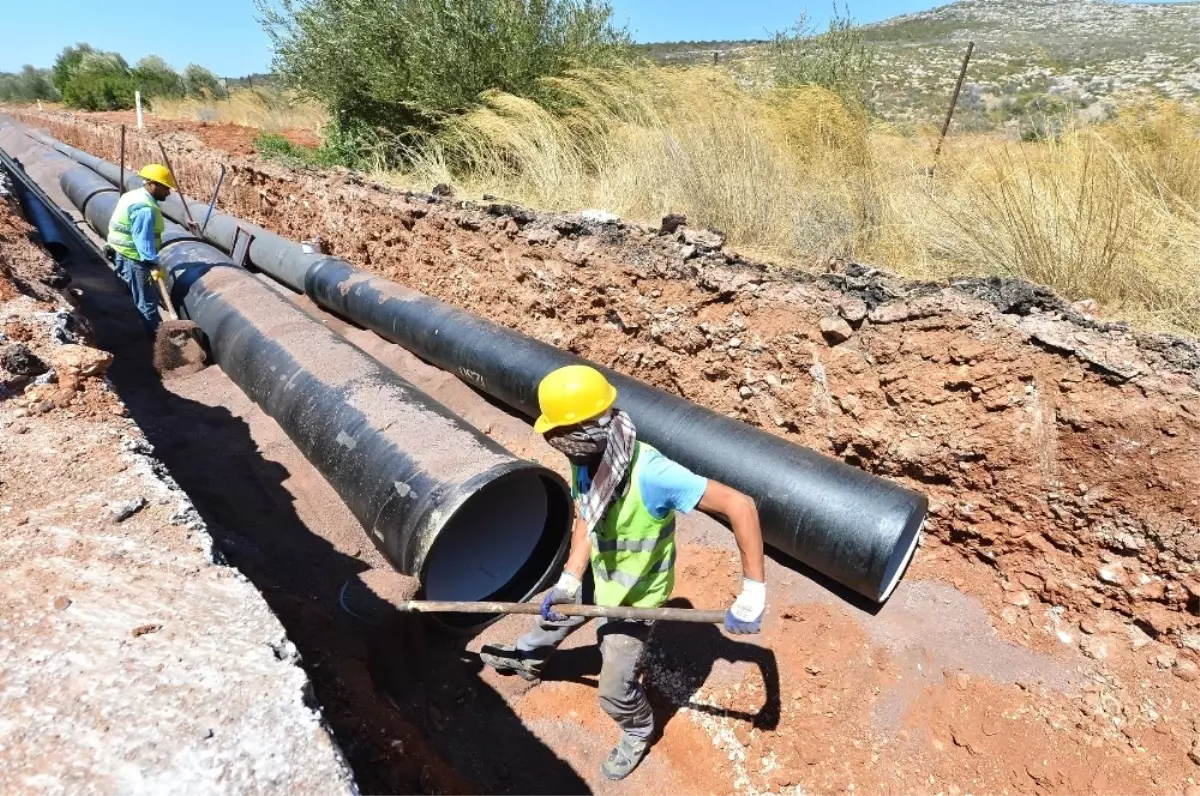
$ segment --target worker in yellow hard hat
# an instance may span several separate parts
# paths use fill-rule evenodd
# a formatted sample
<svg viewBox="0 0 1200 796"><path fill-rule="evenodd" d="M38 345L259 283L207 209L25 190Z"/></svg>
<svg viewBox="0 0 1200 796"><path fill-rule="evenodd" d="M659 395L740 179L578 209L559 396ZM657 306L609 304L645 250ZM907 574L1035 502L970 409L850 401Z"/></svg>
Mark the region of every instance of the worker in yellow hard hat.
<svg viewBox="0 0 1200 796"><path fill-rule="evenodd" d="M177 184L169 169L159 164L148 164L139 173L143 180L143 185L122 195L110 219L106 247L112 251L117 274L128 286L147 330L152 336L160 323L155 280L162 277L157 268L157 258L165 225L159 203L167 199Z"/></svg>
<svg viewBox="0 0 1200 796"><path fill-rule="evenodd" d="M578 508L568 560L557 585L545 596L536 626L513 646L490 646L481 651L482 661L499 671L537 681L549 656L586 618L569 618L553 609L553 605L590 600L601 606L659 607L669 599L675 579L675 514L697 508L727 518L741 554L742 590L726 614L725 627L731 634L760 632L766 599L762 535L754 500L740 492L687 470L638 438L633 419L616 406L618 392L596 368L574 364L554 371L542 380L537 391L541 413L534 429L570 460L572 493ZM638 681L638 666L652 627L646 622L603 619L597 632L604 664L599 679L600 704L622 729L622 738L601 766L602 775L614 781L628 776L643 759L658 734L651 707Z"/></svg>

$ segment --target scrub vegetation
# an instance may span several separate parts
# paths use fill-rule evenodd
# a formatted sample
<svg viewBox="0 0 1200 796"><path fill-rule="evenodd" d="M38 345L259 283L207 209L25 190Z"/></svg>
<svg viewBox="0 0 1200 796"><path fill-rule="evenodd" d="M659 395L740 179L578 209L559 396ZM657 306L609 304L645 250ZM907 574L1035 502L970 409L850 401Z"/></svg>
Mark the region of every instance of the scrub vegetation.
<svg viewBox="0 0 1200 796"><path fill-rule="evenodd" d="M1200 5L1134 6L1068 1L1007 0L1000 5L972 0L862 28L841 7L820 31L804 19L763 41L634 45L601 0L364 0L351 4L326 0L257 0L276 48L275 75L221 94L192 68L177 76L161 59L145 59L134 66L83 45L65 50L48 77L30 69L0 81L25 98L55 90L80 105L106 107L135 79L160 117L241 124L264 131L255 144L260 153L295 164L357 167L392 185L451 185L462 195L491 194L545 209L601 208L631 220L654 224L665 212L685 212L691 225L717 227L738 249L784 267L823 268L832 260L854 259L918 278L986 274L1021 276L1053 288L1070 300L1094 299L1100 312L1148 327L1200 334L1200 114L1200 47L1180 32ZM951 134L935 164L937 129L968 37L978 42ZM277 134L299 129L320 132L321 147L302 147Z"/></svg>

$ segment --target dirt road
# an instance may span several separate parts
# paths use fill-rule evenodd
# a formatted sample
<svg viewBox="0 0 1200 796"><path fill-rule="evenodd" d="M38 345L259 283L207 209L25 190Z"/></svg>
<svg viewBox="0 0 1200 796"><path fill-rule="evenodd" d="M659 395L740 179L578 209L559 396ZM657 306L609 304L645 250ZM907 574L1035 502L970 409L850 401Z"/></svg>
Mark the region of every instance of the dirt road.
<svg viewBox="0 0 1200 796"><path fill-rule="evenodd" d="M770 616L761 638L734 641L713 630L659 627L646 677L666 734L642 768L623 784L603 781L597 767L618 734L595 702L596 657L589 629L578 632L537 688L481 670L473 653L484 642L513 639L528 620L506 618L472 640L427 636L412 627L374 631L337 612L336 590L347 577L382 563L342 506L275 427L214 369L149 388L138 419L236 564L265 594L299 648L335 731L365 790L642 793L888 792L1195 793L1197 788L1198 507L1200 419L1193 346L1088 322L1027 287L973 283L956 290L914 286L853 266L824 278L785 278L745 265L710 241L511 208L475 208L387 191L346 178L295 173L249 160L236 160L226 194L230 210L298 239L320 234L334 251L390 277L931 494L934 510L923 545L895 597L880 611L856 604L785 560L768 566ZM562 463L529 429L449 376L362 331L347 330L352 339L515 452L561 468ZM725 606L738 582L729 532L702 516L682 521L678 598L707 609ZM53 121L50 133L92 151L109 127ZM217 159L197 142L176 163L201 183ZM246 433L237 445L221 435L221 416L235 417ZM841 317L849 334L823 333L820 321Z"/></svg>

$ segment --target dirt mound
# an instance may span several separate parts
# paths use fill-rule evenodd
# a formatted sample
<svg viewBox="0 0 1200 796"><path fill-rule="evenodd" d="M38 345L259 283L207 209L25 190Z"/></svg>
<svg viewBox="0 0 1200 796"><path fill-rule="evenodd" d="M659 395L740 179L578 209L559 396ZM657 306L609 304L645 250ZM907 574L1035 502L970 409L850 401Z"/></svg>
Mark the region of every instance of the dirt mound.
<svg viewBox="0 0 1200 796"><path fill-rule="evenodd" d="M203 345L202 332L194 322L187 320L167 320L160 325L154 340L153 362L155 370L164 376L175 375L186 375L204 368L207 361L207 355Z"/></svg>

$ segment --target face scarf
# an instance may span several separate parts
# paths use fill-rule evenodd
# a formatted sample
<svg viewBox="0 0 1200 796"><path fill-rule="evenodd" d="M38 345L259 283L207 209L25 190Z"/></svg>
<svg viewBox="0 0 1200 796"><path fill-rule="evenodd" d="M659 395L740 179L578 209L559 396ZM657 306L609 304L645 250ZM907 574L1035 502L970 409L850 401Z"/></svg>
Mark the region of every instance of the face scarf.
<svg viewBox="0 0 1200 796"><path fill-rule="evenodd" d="M546 435L547 442L565 455L577 466L588 466L594 470L590 489L580 496L580 512L591 533L618 495L626 480L636 441L636 429L627 413L617 408L607 416Z"/></svg>

